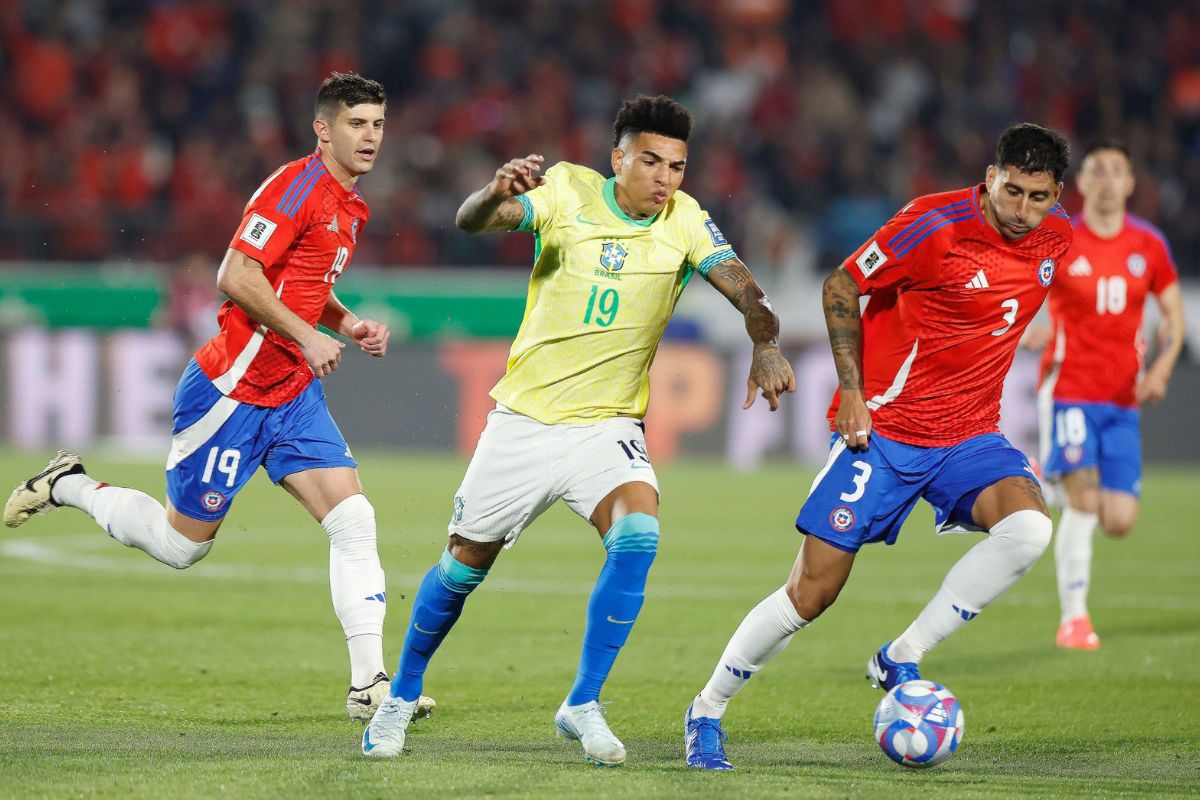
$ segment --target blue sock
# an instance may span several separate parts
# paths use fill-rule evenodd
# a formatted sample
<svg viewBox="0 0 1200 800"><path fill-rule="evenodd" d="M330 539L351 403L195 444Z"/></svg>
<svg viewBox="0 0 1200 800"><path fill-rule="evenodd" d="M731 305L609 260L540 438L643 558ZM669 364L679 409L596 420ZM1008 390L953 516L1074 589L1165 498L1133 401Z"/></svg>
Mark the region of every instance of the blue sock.
<svg viewBox="0 0 1200 800"><path fill-rule="evenodd" d="M442 554L438 563L427 573L416 594L408 630L396 673L391 684L391 696L411 701L419 697L423 688L423 677L430 659L460 615L466 599L470 592L484 580L488 570L469 567L457 561L447 549Z"/></svg>
<svg viewBox="0 0 1200 800"><path fill-rule="evenodd" d="M643 603L648 572L656 554L659 535L659 523L656 517L642 513L632 513L619 520L603 538L608 555L589 600L588 618L576 680L567 698L568 705L578 705L599 700L599 694L621 648L626 642Z"/></svg>

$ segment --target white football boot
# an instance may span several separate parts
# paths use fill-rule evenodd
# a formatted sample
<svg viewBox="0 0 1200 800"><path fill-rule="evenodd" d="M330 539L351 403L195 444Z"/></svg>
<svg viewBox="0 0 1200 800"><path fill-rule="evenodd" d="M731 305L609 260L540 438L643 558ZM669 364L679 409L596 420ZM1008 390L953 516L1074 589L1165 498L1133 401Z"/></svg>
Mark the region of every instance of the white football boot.
<svg viewBox="0 0 1200 800"><path fill-rule="evenodd" d="M51 491L54 482L65 475L85 473L80 456L76 453L60 450L42 471L17 485L11 494L4 508L4 521L7 526L15 528L25 523L33 516L48 512L60 506L52 500Z"/></svg>
<svg viewBox="0 0 1200 800"><path fill-rule="evenodd" d="M365 722L369 721L375 713L381 702L389 696L390 680L385 673L380 672L376 674L371 684L364 688L350 687L346 702L346 708L349 718L356 721ZM421 695L417 702L417 708L413 715L415 720L429 717L436 708L436 702L433 698Z"/></svg>
<svg viewBox="0 0 1200 800"><path fill-rule="evenodd" d="M615 767L623 764L626 759L626 750L621 741L615 737L605 720L603 707L595 701L576 706L568 706L565 700L556 714L555 723L558 734L561 738L581 741L585 760L597 766L608 767Z"/></svg>
<svg viewBox="0 0 1200 800"><path fill-rule="evenodd" d="M406 701L399 698L387 697L380 703L376 712L364 730L362 738L362 751L364 755L372 757L396 757L402 754L407 731L417 707L417 701Z"/></svg>

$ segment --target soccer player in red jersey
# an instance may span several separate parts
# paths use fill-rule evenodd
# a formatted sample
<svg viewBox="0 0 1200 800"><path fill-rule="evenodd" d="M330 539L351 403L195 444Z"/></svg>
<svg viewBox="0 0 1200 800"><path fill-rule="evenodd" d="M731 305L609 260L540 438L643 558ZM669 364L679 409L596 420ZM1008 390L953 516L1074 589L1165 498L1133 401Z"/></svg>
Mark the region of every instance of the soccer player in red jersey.
<svg viewBox="0 0 1200 800"><path fill-rule="evenodd" d="M988 535L952 566L939 591L905 632L879 649L867 663L868 678L885 690L919 677L918 664L927 651L971 620L1033 566L1050 542L1052 524L1028 459L998 432L1001 390L1022 333L1044 300L1073 234L1066 214L1057 203L1070 150L1063 136L1034 124L1018 124L1004 131L983 185L914 199L824 281L823 304L840 386L831 406L832 449L797 518L796 527L806 538L786 584L751 611L734 634L709 681L684 715L688 765L702 769L730 769L720 722L729 701L751 677L834 602L846 582L860 546L873 542L893 543L918 498L923 497L935 508L938 531L986 531Z"/></svg>
<svg viewBox="0 0 1200 800"><path fill-rule="evenodd" d="M184 372L175 395L173 438L166 465L167 507L142 492L97 482L85 474L79 455L61 451L42 472L17 486L5 507L5 522L13 528L37 514L66 504L87 512L115 539L177 569L188 568L207 555L233 498L260 465L320 522L330 540L330 582L334 609L344 629L351 660L351 687L346 706L351 718L369 719L389 688L382 653L382 631L386 605L385 577L377 555L375 513L363 492L351 452L329 413L320 380L338 368L344 343L317 330L317 323L349 339L372 357L386 356L389 333L386 324L356 317L335 295L332 288L348 264L370 210L355 184L373 168L382 141L386 99L382 85L357 75L333 73L318 90L313 126L318 142L313 154L277 169L250 198L218 272L218 286L229 298L218 313L220 332L198 350Z"/></svg>
<svg viewBox="0 0 1200 800"><path fill-rule="evenodd" d="M1098 524L1108 535L1123 537L1132 529L1138 513L1141 477L1140 404L1159 402L1166 394L1171 373L1183 347L1184 325L1182 297L1168 244L1159 230L1125 211L1135 185L1129 153L1120 141L1104 140L1087 147L1075 182L1083 200L1082 218L1074 218L1075 238L1049 296L1051 330L1042 361L1040 404L1042 411L1042 458L1047 479L1061 482L1066 497L1054 544L1062 620L1055 640L1059 647L1090 650L1100 647L1086 607L1091 568L1093 533ZM1143 371L1142 319L1145 300L1151 294L1157 298L1164 320L1162 346L1156 359Z"/></svg>

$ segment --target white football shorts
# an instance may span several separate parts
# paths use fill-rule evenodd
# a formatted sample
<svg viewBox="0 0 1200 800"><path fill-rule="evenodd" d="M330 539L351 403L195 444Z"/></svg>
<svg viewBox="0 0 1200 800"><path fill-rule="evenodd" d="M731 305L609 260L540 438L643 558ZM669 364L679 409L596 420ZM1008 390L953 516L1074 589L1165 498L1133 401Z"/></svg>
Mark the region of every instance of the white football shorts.
<svg viewBox="0 0 1200 800"><path fill-rule="evenodd" d="M503 539L510 548L524 529L561 497L582 519L589 520L600 501L616 488L629 482L645 482L658 491L658 482L646 449L644 427L638 419L618 417L591 424L545 424L500 405L488 414L487 423L454 500L454 506L448 532L478 542L492 542Z"/></svg>

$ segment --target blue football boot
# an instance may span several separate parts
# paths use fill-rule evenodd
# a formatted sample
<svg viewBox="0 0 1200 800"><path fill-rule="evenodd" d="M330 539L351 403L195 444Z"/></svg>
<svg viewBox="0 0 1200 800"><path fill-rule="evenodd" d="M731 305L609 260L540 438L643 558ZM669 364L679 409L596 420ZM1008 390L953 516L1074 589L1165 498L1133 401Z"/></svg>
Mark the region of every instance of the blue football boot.
<svg viewBox="0 0 1200 800"><path fill-rule="evenodd" d="M872 683L874 687L889 691L894 687L909 681L921 679L918 668L918 664L914 662L896 662L887 657L887 652L892 642L887 642L869 660L866 667L866 676Z"/></svg>
<svg viewBox="0 0 1200 800"><path fill-rule="evenodd" d="M693 717L691 705L685 715L685 745L687 766L694 768L725 771L732 770L733 766L727 759L723 743L729 737L723 730L719 718Z"/></svg>

